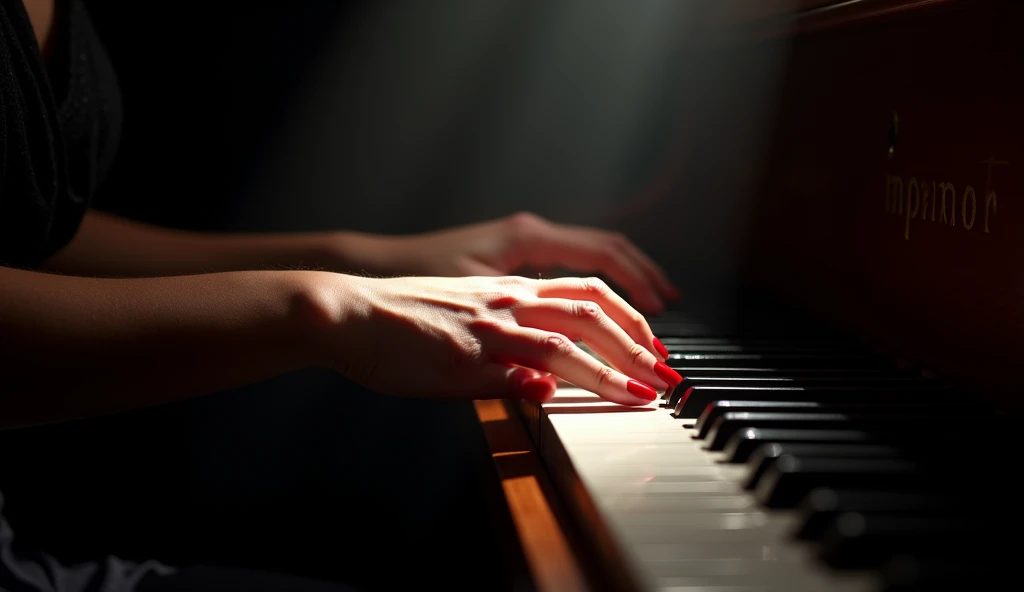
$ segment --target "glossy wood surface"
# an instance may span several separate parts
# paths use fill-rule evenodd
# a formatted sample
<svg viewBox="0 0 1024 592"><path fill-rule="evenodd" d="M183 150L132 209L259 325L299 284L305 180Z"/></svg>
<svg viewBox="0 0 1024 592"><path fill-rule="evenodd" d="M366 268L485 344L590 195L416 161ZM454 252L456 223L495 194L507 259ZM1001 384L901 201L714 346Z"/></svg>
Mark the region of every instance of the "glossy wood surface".
<svg viewBox="0 0 1024 592"><path fill-rule="evenodd" d="M583 592L591 589L584 576L577 553L572 547L569 536L559 521L559 503L540 458L524 427L521 418L509 408L509 403L499 400L475 401L475 407L486 436L495 468L501 481L506 504L515 526L519 544L525 556L533 583L539 592Z"/></svg>

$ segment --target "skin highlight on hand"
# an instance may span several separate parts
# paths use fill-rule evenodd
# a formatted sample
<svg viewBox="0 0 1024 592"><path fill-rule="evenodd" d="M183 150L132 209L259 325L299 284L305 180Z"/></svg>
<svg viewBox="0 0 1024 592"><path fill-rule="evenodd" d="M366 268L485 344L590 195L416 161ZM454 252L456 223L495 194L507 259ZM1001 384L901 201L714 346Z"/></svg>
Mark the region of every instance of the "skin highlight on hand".
<svg viewBox="0 0 1024 592"><path fill-rule="evenodd" d="M541 402L553 396L557 377L620 405L647 405L656 389L665 389L671 384L659 374L657 355L641 344L654 342L645 319L596 278L566 278L539 280L511 276L450 278L432 277L380 278L336 276L342 284L334 306L344 307L344 313L324 316L344 320L344 331L352 337L331 346L331 330L326 331L325 347L333 347L337 370L356 381L381 393L453 399L518 397ZM575 342L582 342L608 363L604 363L579 347ZM631 335L645 336L639 344ZM614 319L624 319L625 327Z"/></svg>

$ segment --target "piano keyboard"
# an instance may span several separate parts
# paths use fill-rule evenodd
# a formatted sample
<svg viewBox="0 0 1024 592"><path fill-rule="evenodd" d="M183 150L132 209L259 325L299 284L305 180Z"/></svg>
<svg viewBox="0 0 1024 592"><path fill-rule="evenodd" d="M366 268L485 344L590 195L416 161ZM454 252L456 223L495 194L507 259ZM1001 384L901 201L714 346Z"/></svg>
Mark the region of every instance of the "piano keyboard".
<svg viewBox="0 0 1024 592"><path fill-rule="evenodd" d="M998 500L1011 458L1002 461L1001 447L1014 439L1012 426L950 384L908 369L855 343L812 336L716 337L676 316L650 323L670 352L670 364L686 378L681 385L647 407L623 408L579 389L564 386L546 405L522 404L527 425L564 499L586 497L640 589L685 592L894 591L985 588L982 583L1008 572L1015 542L994 543L1015 533L1018 520Z"/></svg>

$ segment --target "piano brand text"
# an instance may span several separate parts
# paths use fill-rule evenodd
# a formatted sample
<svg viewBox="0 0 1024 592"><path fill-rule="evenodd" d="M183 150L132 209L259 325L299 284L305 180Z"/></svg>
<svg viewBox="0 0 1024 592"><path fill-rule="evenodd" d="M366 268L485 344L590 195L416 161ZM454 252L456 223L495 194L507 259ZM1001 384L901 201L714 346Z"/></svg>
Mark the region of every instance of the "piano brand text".
<svg viewBox="0 0 1024 592"><path fill-rule="evenodd" d="M886 213L903 217L903 239L910 240L912 221L926 222L969 231L979 227L983 233L991 233L995 225L995 219L998 209L998 196L992 186L994 167L1010 163L993 157L981 162L987 172L985 183L980 190L970 183L958 184L948 181L893 174L886 174L884 208Z"/></svg>

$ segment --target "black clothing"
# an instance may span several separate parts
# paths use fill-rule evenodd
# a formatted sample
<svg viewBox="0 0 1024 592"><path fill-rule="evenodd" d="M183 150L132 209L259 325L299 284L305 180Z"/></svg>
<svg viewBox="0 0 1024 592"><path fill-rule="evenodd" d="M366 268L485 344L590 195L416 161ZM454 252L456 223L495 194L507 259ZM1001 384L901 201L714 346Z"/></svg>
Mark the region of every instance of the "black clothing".
<svg viewBox="0 0 1024 592"><path fill-rule="evenodd" d="M120 132L121 105L115 73L80 0L58 2L54 27L53 59L47 72L29 17L21 0L0 0L0 175L0 265L35 268L71 240L100 181L113 162ZM43 591L70 592L90 589L129 590L150 572L168 573L173 570L154 562L135 563L109 557L103 561L64 566L48 555L21 548L3 514L3 498L0 494L0 590L14 592Z"/></svg>
<svg viewBox="0 0 1024 592"><path fill-rule="evenodd" d="M21 0L0 0L0 163L0 264L34 269L71 240L100 181L113 163L121 127L120 95L114 71L80 0L60 1L54 36L58 41L48 75L30 21Z"/></svg>

